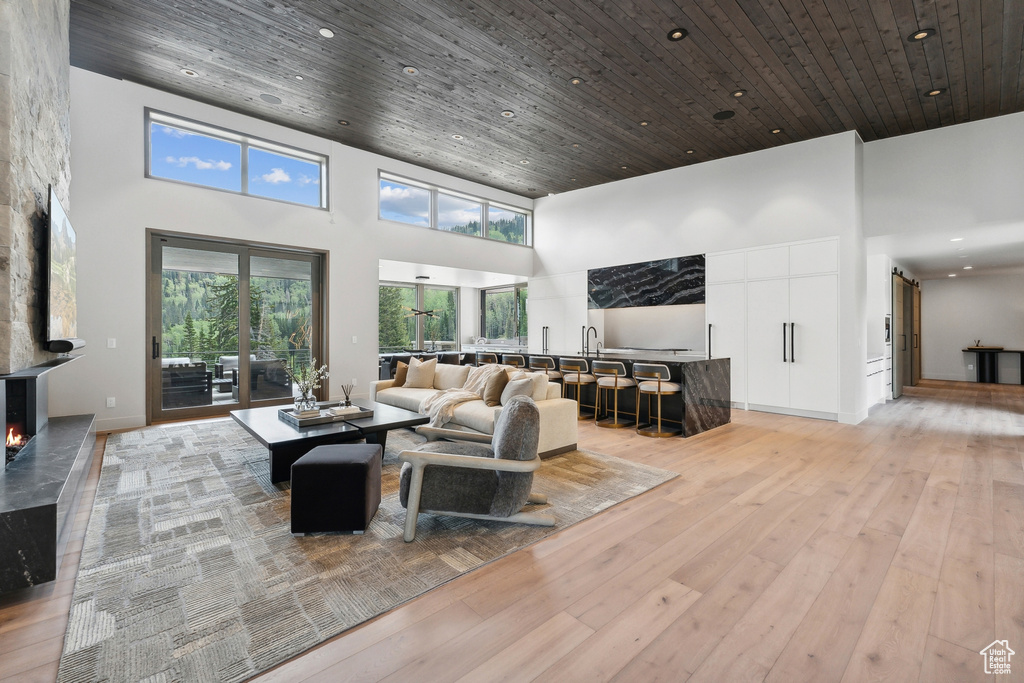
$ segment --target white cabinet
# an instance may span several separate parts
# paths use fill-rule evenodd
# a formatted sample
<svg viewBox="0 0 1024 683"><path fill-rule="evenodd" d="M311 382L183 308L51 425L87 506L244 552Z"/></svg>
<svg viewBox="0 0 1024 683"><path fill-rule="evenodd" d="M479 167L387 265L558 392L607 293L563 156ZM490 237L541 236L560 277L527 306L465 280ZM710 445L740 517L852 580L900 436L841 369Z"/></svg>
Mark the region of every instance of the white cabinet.
<svg viewBox="0 0 1024 683"><path fill-rule="evenodd" d="M543 329L547 327L547 348L549 353L561 354L578 352L580 345L581 329L587 321L586 271L541 278L530 279L527 304L529 348L531 354L542 354L544 344Z"/></svg>
<svg viewBox="0 0 1024 683"><path fill-rule="evenodd" d="M838 277L834 274L790 279L790 398L789 407L799 410L829 413L838 413L839 340L838 335Z"/></svg>
<svg viewBox="0 0 1024 683"><path fill-rule="evenodd" d="M706 285L706 316L709 327L708 334L708 353L710 357L730 358L731 376L731 402L741 405L746 404L746 287L743 281L728 283L712 284Z"/></svg>
<svg viewBox="0 0 1024 683"><path fill-rule="evenodd" d="M748 402L755 405L788 407L790 400L790 370L788 341L789 309L789 279L778 279L747 282L747 316Z"/></svg>
<svg viewBox="0 0 1024 683"><path fill-rule="evenodd" d="M819 276L755 281L747 282L748 368L748 401L752 406L782 408L808 412L833 414L838 412L838 283L836 274Z"/></svg>
<svg viewBox="0 0 1024 683"><path fill-rule="evenodd" d="M822 417L838 418L839 399L838 278L838 239L823 239L707 255L706 282L707 321L711 326L712 356L732 358L732 402L751 408Z"/></svg>
<svg viewBox="0 0 1024 683"><path fill-rule="evenodd" d="M719 254L710 254L706 256L705 265L705 281L707 285L720 283L741 281L745 279L746 275L745 261L746 254L742 252Z"/></svg>

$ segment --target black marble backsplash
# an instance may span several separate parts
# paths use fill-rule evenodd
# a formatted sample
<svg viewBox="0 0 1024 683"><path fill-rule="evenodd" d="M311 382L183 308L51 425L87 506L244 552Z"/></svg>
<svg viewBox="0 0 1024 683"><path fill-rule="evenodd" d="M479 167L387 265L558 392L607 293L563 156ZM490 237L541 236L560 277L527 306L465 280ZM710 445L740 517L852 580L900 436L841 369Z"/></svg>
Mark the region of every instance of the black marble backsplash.
<svg viewBox="0 0 1024 683"><path fill-rule="evenodd" d="M705 255L695 255L588 270L588 307L594 309L654 306L705 303Z"/></svg>

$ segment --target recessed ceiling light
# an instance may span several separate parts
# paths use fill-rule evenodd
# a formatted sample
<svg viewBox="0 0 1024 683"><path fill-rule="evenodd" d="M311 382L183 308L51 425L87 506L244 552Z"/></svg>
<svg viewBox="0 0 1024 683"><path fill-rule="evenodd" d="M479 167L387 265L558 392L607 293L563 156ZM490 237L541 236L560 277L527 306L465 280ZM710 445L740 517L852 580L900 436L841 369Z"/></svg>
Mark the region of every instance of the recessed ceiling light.
<svg viewBox="0 0 1024 683"><path fill-rule="evenodd" d="M682 28L672 28L667 34L668 40L675 42L684 39L688 34L687 30Z"/></svg>
<svg viewBox="0 0 1024 683"><path fill-rule="evenodd" d="M519 161L520 164L527 165L530 163L529 160L524 159Z"/></svg>
<svg viewBox="0 0 1024 683"><path fill-rule="evenodd" d="M723 110L713 114L713 119L721 121L727 120L731 118L735 115L735 112L731 110Z"/></svg>
<svg viewBox="0 0 1024 683"><path fill-rule="evenodd" d="M773 134L777 135L782 133L784 129L780 128L775 128L770 131Z"/></svg>
<svg viewBox="0 0 1024 683"><path fill-rule="evenodd" d="M343 126L347 126L349 125L349 121L345 120L338 120L337 123Z"/></svg>
<svg viewBox="0 0 1024 683"><path fill-rule="evenodd" d="M550 197L556 196L554 192L549 192L548 195Z"/></svg>
<svg viewBox="0 0 1024 683"><path fill-rule="evenodd" d="M325 27L319 29L319 33L322 37L327 38L333 38L335 34L331 29Z"/></svg>
<svg viewBox="0 0 1024 683"><path fill-rule="evenodd" d="M198 77L199 73L194 70L187 68L183 68L179 70L183 74L189 77Z"/></svg>
<svg viewBox="0 0 1024 683"><path fill-rule="evenodd" d="M696 150L692 149L687 149L685 153L688 154L694 154Z"/></svg>
<svg viewBox="0 0 1024 683"><path fill-rule="evenodd" d="M739 90L734 90L731 94L734 98L738 98L743 97L746 93L746 91L741 89L737 89Z"/></svg>
<svg viewBox="0 0 1024 683"><path fill-rule="evenodd" d="M914 42L921 41L935 34L937 30L929 28L927 29L921 29L908 36L907 40Z"/></svg>
<svg viewBox="0 0 1024 683"><path fill-rule="evenodd" d="M283 101L279 97L269 94L264 93L259 96L262 101L272 104L279 104Z"/></svg>
<svg viewBox="0 0 1024 683"><path fill-rule="evenodd" d="M501 117L508 118L512 118L516 115L513 111L509 110L505 110L500 113Z"/></svg>
<svg viewBox="0 0 1024 683"><path fill-rule="evenodd" d="M650 122L645 120L641 121L639 123L640 126L645 127L649 126Z"/></svg>
<svg viewBox="0 0 1024 683"><path fill-rule="evenodd" d="M938 88L930 90L924 93L925 96L930 97L935 97L942 94L946 92L946 88Z"/></svg>
<svg viewBox="0 0 1024 683"><path fill-rule="evenodd" d="M578 143L574 143L573 142L572 147L577 149L580 148L580 144Z"/></svg>
<svg viewBox="0 0 1024 683"><path fill-rule="evenodd" d="M304 77L300 75L295 75L295 79L300 81L304 80Z"/></svg>
<svg viewBox="0 0 1024 683"><path fill-rule="evenodd" d="M414 76L419 74L419 71L417 67L408 65L402 67L403 73L407 75Z"/></svg>
<svg viewBox="0 0 1024 683"><path fill-rule="evenodd" d="M570 178L571 183L572 182L576 182L577 179L575 178Z"/></svg>
<svg viewBox="0 0 1024 683"><path fill-rule="evenodd" d="M417 157L422 157L424 156L422 152L416 152L415 155Z"/></svg>
<svg viewBox="0 0 1024 683"><path fill-rule="evenodd" d="M973 266L968 265L963 267L963 270L969 270L973 269Z"/></svg>
<svg viewBox="0 0 1024 683"><path fill-rule="evenodd" d="M956 242L963 241L964 238L962 237L959 237L955 238L951 238L950 241L952 242Z"/></svg>
<svg viewBox="0 0 1024 683"><path fill-rule="evenodd" d="M460 134L454 134L450 136L453 138L451 139L459 140L463 140L464 136Z"/></svg>
<svg viewBox="0 0 1024 683"><path fill-rule="evenodd" d="M622 166L621 167L622 170L627 170L628 167L624 165Z"/></svg>
<svg viewBox="0 0 1024 683"><path fill-rule="evenodd" d="M585 82L581 77L572 77L569 79L569 83L573 85L579 85Z"/></svg>
<svg viewBox="0 0 1024 683"><path fill-rule="evenodd" d="M955 276L957 275L952 273L948 275L948 277L953 278L957 277Z"/></svg>

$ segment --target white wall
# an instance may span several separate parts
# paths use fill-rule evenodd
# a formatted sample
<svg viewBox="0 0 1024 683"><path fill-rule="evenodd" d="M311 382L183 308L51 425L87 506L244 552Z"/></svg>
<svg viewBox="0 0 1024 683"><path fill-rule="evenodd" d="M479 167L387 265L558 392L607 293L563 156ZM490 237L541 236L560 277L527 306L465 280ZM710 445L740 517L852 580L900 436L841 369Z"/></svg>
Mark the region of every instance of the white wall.
<svg viewBox="0 0 1024 683"><path fill-rule="evenodd" d="M544 276L689 254L722 251L838 235L840 244L840 420L856 423L866 416L867 400L864 386L866 257L861 229L860 175L862 167L859 137L853 132L839 134L538 199L535 205L535 223L543 228L535 238L535 276Z"/></svg>
<svg viewBox="0 0 1024 683"><path fill-rule="evenodd" d="M1024 113L1017 113L873 142L865 144L865 234L869 237L905 233L929 233L938 227L961 228L1002 225L1024 225Z"/></svg>
<svg viewBox="0 0 1024 683"><path fill-rule="evenodd" d="M131 83L72 68L72 217L78 236L78 285L79 335L88 341L85 357L54 376L49 387L52 414L96 413L98 429L130 427L145 424L145 368L149 350L145 327L146 228L323 250L329 251L329 361L334 397L340 396L339 385L356 377L359 394L376 375L378 258L524 275L533 273L533 249L382 221L377 219L377 172L380 168L529 209L532 200L441 174ZM144 110L145 106L330 155L331 212L144 178ZM117 408L104 408L104 398L116 397ZM106 338L116 338L117 349L106 349Z"/></svg>
<svg viewBox="0 0 1024 683"><path fill-rule="evenodd" d="M999 275L929 280L922 282L922 375L929 379L976 381L978 372L967 365L977 363L976 354L961 352L979 338L984 345L1002 346L1009 349L1024 349L1024 274ZM998 359L1000 383L1020 383L1020 356L1016 354L1001 354Z"/></svg>

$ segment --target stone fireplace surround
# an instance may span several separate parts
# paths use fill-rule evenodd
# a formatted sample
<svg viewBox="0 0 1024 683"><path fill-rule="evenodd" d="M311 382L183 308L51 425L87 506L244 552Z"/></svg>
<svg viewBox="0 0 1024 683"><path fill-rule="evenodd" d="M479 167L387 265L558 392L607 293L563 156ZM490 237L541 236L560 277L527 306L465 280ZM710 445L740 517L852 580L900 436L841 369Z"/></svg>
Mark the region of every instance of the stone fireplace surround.
<svg viewBox="0 0 1024 683"><path fill-rule="evenodd" d="M81 356L66 356L0 377L0 397L6 420L4 434L13 426L32 437L0 475L0 594L54 580L61 562L73 524L73 515L93 459L95 442L94 415L48 418L47 374Z"/></svg>

